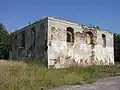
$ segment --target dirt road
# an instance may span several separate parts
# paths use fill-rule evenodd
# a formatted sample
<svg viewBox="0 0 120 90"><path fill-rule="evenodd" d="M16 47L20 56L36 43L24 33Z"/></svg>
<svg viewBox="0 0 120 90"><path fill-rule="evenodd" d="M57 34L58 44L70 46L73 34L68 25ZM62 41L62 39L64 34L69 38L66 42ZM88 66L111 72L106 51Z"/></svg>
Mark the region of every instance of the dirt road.
<svg viewBox="0 0 120 90"><path fill-rule="evenodd" d="M56 88L50 90L120 90L120 76L115 76L117 77L109 77L97 80L96 83L92 84L79 85L71 86L70 85L66 86L63 86Z"/></svg>

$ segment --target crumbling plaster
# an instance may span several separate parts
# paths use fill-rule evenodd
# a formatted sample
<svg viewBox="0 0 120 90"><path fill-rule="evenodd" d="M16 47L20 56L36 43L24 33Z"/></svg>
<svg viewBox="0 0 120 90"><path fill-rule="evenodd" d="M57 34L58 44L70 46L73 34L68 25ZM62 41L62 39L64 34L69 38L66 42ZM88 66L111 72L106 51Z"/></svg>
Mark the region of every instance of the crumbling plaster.
<svg viewBox="0 0 120 90"><path fill-rule="evenodd" d="M21 29L16 31L11 34L11 46L10 55L10 59L15 60L27 60L25 59L32 60L42 60L47 62L47 38L48 22L46 18L44 19L43 19L27 26ZM23 35L24 33L24 37L23 39Z"/></svg>
<svg viewBox="0 0 120 90"><path fill-rule="evenodd" d="M74 22L58 19L52 17L48 17L41 20L27 26L11 34L11 42L10 59L15 60L22 60L27 59L36 60L40 60L45 61L45 63L48 67L49 68L61 68L77 66L83 66L95 64L99 65L101 64L105 64L109 65L110 64L114 64L114 44L113 33L112 33L108 31L100 30L93 28L88 28L88 27L81 24L73 23ZM23 38L24 36L25 34L25 38Z"/></svg>
<svg viewBox="0 0 120 90"><path fill-rule="evenodd" d="M107 31L98 30L94 29L83 29L81 25L74 23L57 19L49 18L48 21L48 66L50 67L59 68L63 67L80 66L84 66L94 64L98 64L96 65L103 64L114 64L114 57L113 40L113 34ZM66 42L67 38L66 30L68 26L74 29L74 43ZM93 43L91 44L87 44L86 42L87 34L85 33L90 32L93 34ZM106 45L104 48L103 45L102 34L106 35Z"/></svg>

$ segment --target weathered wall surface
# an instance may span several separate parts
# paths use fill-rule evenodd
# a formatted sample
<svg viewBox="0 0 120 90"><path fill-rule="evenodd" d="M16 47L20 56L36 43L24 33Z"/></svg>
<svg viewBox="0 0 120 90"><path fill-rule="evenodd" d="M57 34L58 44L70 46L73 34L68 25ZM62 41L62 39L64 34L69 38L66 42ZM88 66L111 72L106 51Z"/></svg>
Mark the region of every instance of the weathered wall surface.
<svg viewBox="0 0 120 90"><path fill-rule="evenodd" d="M18 31L14 32L11 36L11 44L10 59L17 60L31 59L34 60L34 59L37 60L45 60L43 61L47 60L47 34L48 26L47 19L43 19L43 20L38 21Z"/></svg>
<svg viewBox="0 0 120 90"><path fill-rule="evenodd" d="M32 24L18 31L14 32L11 36L11 45L10 58L14 60L33 59L37 60L41 60L46 61L46 64L48 64L48 67L59 68L69 67L74 66L84 66L94 64L98 64L96 65L103 64L114 64L114 47L113 34L107 31L93 29L91 28L86 28L85 26L74 23L67 21L62 20L53 18L52 17L48 17L48 18L43 19Z"/></svg>
<svg viewBox="0 0 120 90"><path fill-rule="evenodd" d="M74 66L83 66L90 65L94 63L99 64L106 64L110 63L114 64L114 60L113 41L113 34L110 33L106 31L100 31L92 29L83 29L80 25L57 19L49 18L48 23L48 64L49 68L51 67L60 68ZM70 36L67 36L67 28L69 28L69 27L73 29L74 32L73 33L74 41L68 42L67 39ZM104 42L102 36L104 34L106 39ZM103 42L107 44L104 46L103 47Z"/></svg>
<svg viewBox="0 0 120 90"><path fill-rule="evenodd" d="M99 64L103 64L101 63L105 64L103 63L108 64L114 64L114 39L113 34L107 31L97 31L97 44L94 49L93 51L95 52L95 57L94 58L96 63ZM107 35L106 36L106 47L103 47L102 33L103 34Z"/></svg>

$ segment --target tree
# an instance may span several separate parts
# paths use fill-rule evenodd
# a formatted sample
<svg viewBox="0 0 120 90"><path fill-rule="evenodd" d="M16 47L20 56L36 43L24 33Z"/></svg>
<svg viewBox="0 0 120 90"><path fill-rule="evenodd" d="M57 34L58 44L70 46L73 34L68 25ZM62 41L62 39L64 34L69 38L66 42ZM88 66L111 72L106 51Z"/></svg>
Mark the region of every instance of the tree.
<svg viewBox="0 0 120 90"><path fill-rule="evenodd" d="M120 34L115 33L114 36L114 52L115 60L116 62L120 62Z"/></svg>
<svg viewBox="0 0 120 90"><path fill-rule="evenodd" d="M10 45L9 40L9 34L5 28L5 27L1 22L0 25L0 59L8 59L9 57L9 52L10 46L9 43Z"/></svg>

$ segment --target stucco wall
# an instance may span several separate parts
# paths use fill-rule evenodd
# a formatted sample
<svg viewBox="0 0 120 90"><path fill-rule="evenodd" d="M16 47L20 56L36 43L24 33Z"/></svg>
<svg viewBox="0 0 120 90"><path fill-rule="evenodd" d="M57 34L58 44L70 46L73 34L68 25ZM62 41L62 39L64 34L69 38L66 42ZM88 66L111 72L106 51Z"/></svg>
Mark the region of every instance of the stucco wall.
<svg viewBox="0 0 120 90"><path fill-rule="evenodd" d="M43 20L38 21L18 31L14 32L11 36L11 44L10 59L17 60L22 60L26 59L31 60L29 59L33 60L35 59L36 60L42 60L46 61L47 59L47 32L48 28L47 30L48 26L47 19L43 19ZM23 38L22 32L24 32L25 36L25 38ZM25 42L25 46L23 48L23 43L21 42ZM18 38L15 38L16 37Z"/></svg>
<svg viewBox="0 0 120 90"><path fill-rule="evenodd" d="M94 49L95 53L95 57L94 57L97 64L103 63L108 64L114 64L114 38L112 33L107 31L97 31L97 44ZM103 47L102 44L102 34L105 34L106 36L106 47Z"/></svg>
<svg viewBox="0 0 120 90"><path fill-rule="evenodd" d="M107 64L111 63L114 64L114 59L113 42L113 34L109 32L105 31L100 31L92 29L84 29L78 24L66 21L53 18L49 18L48 23L48 65L49 67L60 68L74 66L84 66L94 64L92 63L99 64ZM70 27L74 29L74 43L72 43L66 42L67 37L66 30L67 27ZM91 32L93 35L93 44L86 44L86 34L87 32ZM102 34L105 34L106 36L106 47L103 47L102 42Z"/></svg>
<svg viewBox="0 0 120 90"><path fill-rule="evenodd" d="M48 64L48 67L57 68L61 68L75 66L84 66L94 64L114 64L114 47L113 35L111 32L100 30L95 29L87 28L86 27L76 23L73 23L69 21L62 20L50 17L43 19L32 24L18 31L14 32L11 36L11 44L10 59L17 60L30 59L41 60L46 61L46 64ZM67 28L72 28L73 31L72 36L73 36L71 40L74 40L70 42L67 41ZM105 35L106 39L105 38L106 44L105 46L103 46L103 39L102 35ZM25 35L25 39L22 38L23 36L22 32L24 31ZM25 46L23 48L22 43L23 42L25 42ZM35 33L33 32L33 28L35 29ZM92 40L91 38L92 35ZM17 35L17 39L16 37Z"/></svg>

